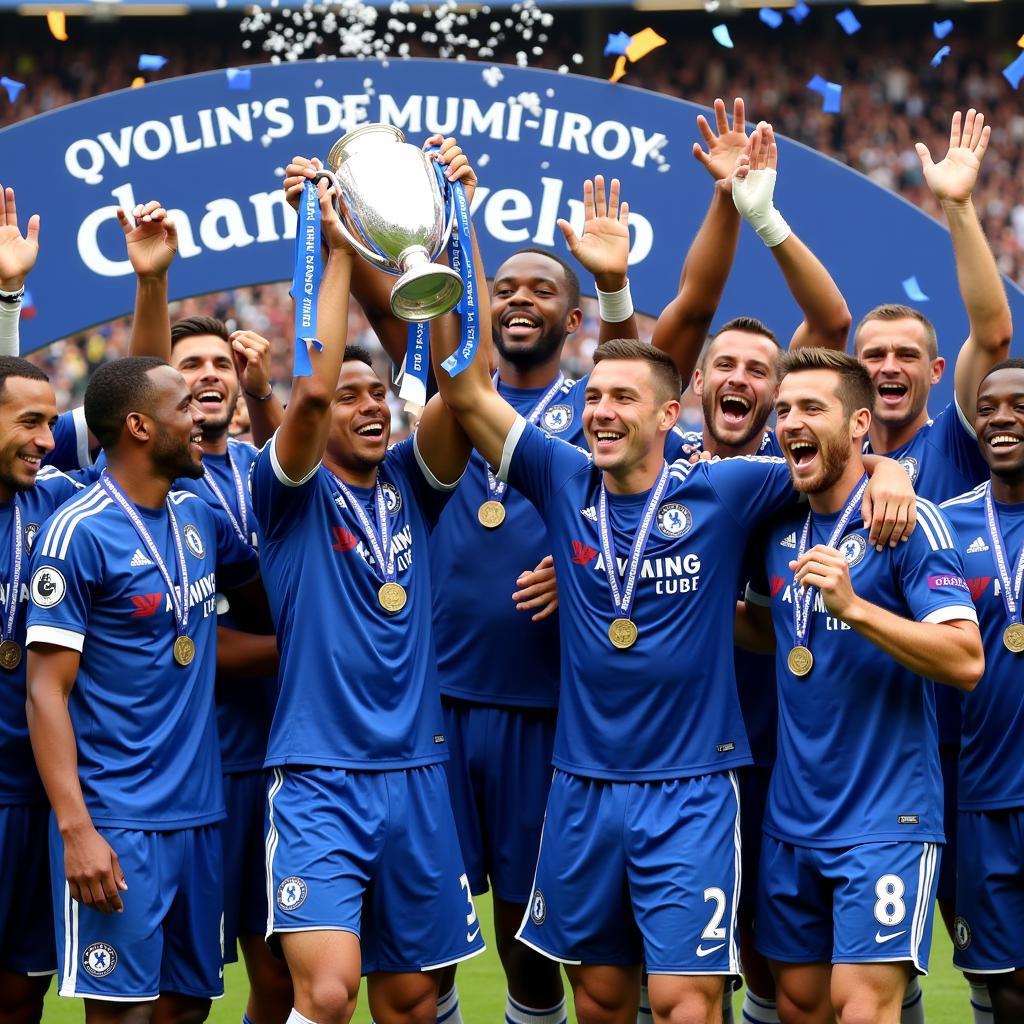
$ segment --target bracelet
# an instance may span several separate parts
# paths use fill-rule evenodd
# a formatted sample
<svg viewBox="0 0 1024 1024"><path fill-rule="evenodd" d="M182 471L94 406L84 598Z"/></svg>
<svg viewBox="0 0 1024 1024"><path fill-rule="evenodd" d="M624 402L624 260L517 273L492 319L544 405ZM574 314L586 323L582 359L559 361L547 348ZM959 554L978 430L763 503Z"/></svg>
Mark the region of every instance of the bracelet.
<svg viewBox="0 0 1024 1024"><path fill-rule="evenodd" d="M14 304L20 302L24 296L25 290L24 285L21 288L14 292L9 292L0 290L0 301L9 304Z"/></svg>
<svg viewBox="0 0 1024 1024"><path fill-rule="evenodd" d="M630 318L634 312L628 279L626 283L620 290L613 292L603 292L597 288L597 296L599 304L600 318L604 321L610 323L620 323Z"/></svg>
<svg viewBox="0 0 1024 1024"><path fill-rule="evenodd" d="M262 402L269 400L274 394L273 385L268 385L268 392L262 396L258 396L253 394L243 387L243 391L246 396L254 400Z"/></svg>

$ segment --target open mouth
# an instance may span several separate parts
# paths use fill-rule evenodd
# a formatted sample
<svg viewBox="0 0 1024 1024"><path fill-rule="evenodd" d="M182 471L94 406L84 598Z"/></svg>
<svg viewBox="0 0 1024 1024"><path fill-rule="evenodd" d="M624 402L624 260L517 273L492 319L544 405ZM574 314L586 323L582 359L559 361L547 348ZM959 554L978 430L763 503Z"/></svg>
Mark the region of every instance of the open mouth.
<svg viewBox="0 0 1024 1024"><path fill-rule="evenodd" d="M625 433L609 430L596 430L594 433L595 446L597 451L604 452L611 450L625 437Z"/></svg>
<svg viewBox="0 0 1024 1024"><path fill-rule="evenodd" d="M814 442L804 439L799 439L788 443L787 447L792 464L795 468L803 470L811 466L818 455L818 447Z"/></svg>
<svg viewBox="0 0 1024 1024"><path fill-rule="evenodd" d="M539 318L527 314L517 313L506 315L502 321L502 327L506 332L514 337L520 337L525 336L541 328L541 322Z"/></svg>
<svg viewBox="0 0 1024 1024"><path fill-rule="evenodd" d="M219 410L225 403L225 397L220 391L213 389L203 389L195 394L195 399L198 404L206 410L211 411Z"/></svg>
<svg viewBox="0 0 1024 1024"><path fill-rule="evenodd" d="M878 385L878 393L880 398L884 404L896 405L905 397L909 390L907 384L896 382L885 382Z"/></svg>
<svg viewBox="0 0 1024 1024"><path fill-rule="evenodd" d="M18 459L33 473L37 472L40 468L42 459L41 456L25 454L19 454Z"/></svg>
<svg viewBox="0 0 1024 1024"><path fill-rule="evenodd" d="M734 425L739 425L746 419L752 408L752 403L746 398L738 394L728 394L721 397L719 401L719 409L722 417L727 424Z"/></svg>
<svg viewBox="0 0 1024 1024"><path fill-rule="evenodd" d="M1021 444L1022 439L1015 435L1007 433L999 433L991 436L986 440L991 449L1002 450L1012 449Z"/></svg>
<svg viewBox="0 0 1024 1024"><path fill-rule="evenodd" d="M384 425L380 422L372 422L359 427L356 431L357 436L373 439L380 439L384 433Z"/></svg>

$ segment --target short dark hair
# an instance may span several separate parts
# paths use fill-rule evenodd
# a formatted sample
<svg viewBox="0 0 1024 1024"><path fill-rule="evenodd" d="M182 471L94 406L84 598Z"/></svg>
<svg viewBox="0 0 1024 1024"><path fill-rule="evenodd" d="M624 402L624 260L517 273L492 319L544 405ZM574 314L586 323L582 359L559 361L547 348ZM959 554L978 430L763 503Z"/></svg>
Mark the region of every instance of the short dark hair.
<svg viewBox="0 0 1024 1024"><path fill-rule="evenodd" d="M593 361L595 365L604 360L614 359L646 361L650 366L655 382L655 389L663 394L666 400L670 398L678 399L682 390L682 381L678 370L672 359L662 351L647 343L634 339L623 338L610 340L600 345L594 353Z"/></svg>
<svg viewBox="0 0 1024 1024"><path fill-rule="evenodd" d="M836 350L824 348L805 347L792 350L784 354L779 364L779 378L781 382L788 374L816 370L826 370L838 374L839 380L835 392L842 402L844 412L848 417L861 408L873 411L876 397L875 387L866 369L854 356Z"/></svg>
<svg viewBox="0 0 1024 1024"><path fill-rule="evenodd" d="M0 356L0 402L5 401L6 383L9 378L24 378L34 380L49 381L48 375L34 364L23 358L14 356Z"/></svg>
<svg viewBox="0 0 1024 1024"><path fill-rule="evenodd" d="M120 439L128 413L144 410L152 401L155 389L149 375L152 370L167 365L163 360L153 357L124 357L102 364L91 376L84 395L84 413L88 427L105 450L115 446Z"/></svg>
<svg viewBox="0 0 1024 1024"><path fill-rule="evenodd" d="M213 335L220 338L226 342L230 343L230 333L225 323L218 318L207 316L191 316L176 321L171 327L171 344L172 348L179 342L190 337Z"/></svg>
<svg viewBox="0 0 1024 1024"><path fill-rule="evenodd" d="M374 369L372 356L369 350L363 346L356 344L346 345L343 357L343 362L357 361L362 362Z"/></svg>
<svg viewBox="0 0 1024 1024"><path fill-rule="evenodd" d="M570 263L553 252L539 247L526 247L516 251L512 256L523 254L536 254L541 255L553 261L562 268L567 288L570 308L579 308L581 299L581 286L577 275Z"/></svg>
<svg viewBox="0 0 1024 1024"><path fill-rule="evenodd" d="M781 354L782 347L776 335L764 322L757 318L749 316L737 316L727 321L708 337L700 358L700 370L704 372L708 354L713 344L723 332L734 330L752 334L764 337L774 344Z"/></svg>
<svg viewBox="0 0 1024 1024"><path fill-rule="evenodd" d="M998 363L989 369L982 379L981 384L989 376L1002 370L1009 369L1017 369L1024 370L1024 359L1015 357L1010 357Z"/></svg>
<svg viewBox="0 0 1024 1024"><path fill-rule="evenodd" d="M871 310L860 320L854 332L854 351L857 351L859 334L866 323L873 321L891 322L906 319L911 319L920 323L924 328L926 336L926 349L930 360L938 357L938 346L936 329L930 320L915 308L901 304L892 303L878 306Z"/></svg>

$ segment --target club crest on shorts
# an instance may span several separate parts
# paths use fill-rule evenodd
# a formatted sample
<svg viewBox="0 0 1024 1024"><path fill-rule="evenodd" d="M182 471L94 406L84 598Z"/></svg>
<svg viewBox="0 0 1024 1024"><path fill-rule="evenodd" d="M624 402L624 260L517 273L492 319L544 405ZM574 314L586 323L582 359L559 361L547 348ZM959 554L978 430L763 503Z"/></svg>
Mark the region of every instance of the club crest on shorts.
<svg viewBox="0 0 1024 1024"><path fill-rule="evenodd" d="M277 891L277 904L284 911L293 911L299 908L305 901L307 894L307 888L305 883L299 876L288 876L279 884Z"/></svg>
<svg viewBox="0 0 1024 1024"><path fill-rule="evenodd" d="M392 484L386 481L382 481L382 490L386 508L388 515L394 516L401 510L402 504L402 498L398 489Z"/></svg>
<svg viewBox="0 0 1024 1024"><path fill-rule="evenodd" d="M205 548L201 536L195 526L191 524L186 524L183 531L184 540L187 548L196 558L203 558L205 553Z"/></svg>
<svg viewBox="0 0 1024 1024"><path fill-rule="evenodd" d="M66 594L66 582L62 574L55 568L43 565L33 575L30 589L33 602L41 608L51 608L60 602Z"/></svg>
<svg viewBox="0 0 1024 1024"><path fill-rule="evenodd" d="M542 425L545 430L551 433L560 433L565 431L573 421L573 409L571 405L564 404L550 406L544 413L542 419Z"/></svg>
<svg viewBox="0 0 1024 1024"><path fill-rule="evenodd" d="M692 525L692 515L686 507L676 502L666 502L659 508L656 521L659 532L668 539L676 539L687 533Z"/></svg>
<svg viewBox="0 0 1024 1024"><path fill-rule="evenodd" d="M838 549L850 567L857 565L863 558L867 550L867 543L862 535L855 533L849 533L838 543Z"/></svg>
<svg viewBox="0 0 1024 1024"><path fill-rule="evenodd" d="M901 466L909 476L911 483L915 483L919 469L919 464L917 458L910 456L904 456L898 460Z"/></svg>
<svg viewBox="0 0 1024 1024"><path fill-rule="evenodd" d="M542 925L546 918L546 903L544 895L540 889L535 889L531 902L530 913L531 919L535 925Z"/></svg>
<svg viewBox="0 0 1024 1024"><path fill-rule="evenodd" d="M963 916L957 915L955 918L953 932L954 941L958 949L962 951L967 949L971 942L972 936L971 930L969 924Z"/></svg>
<svg viewBox="0 0 1024 1024"><path fill-rule="evenodd" d="M113 947L104 942L96 942L89 945L82 954L82 964L85 970L94 977L101 978L110 974L116 967L118 960L117 952Z"/></svg>

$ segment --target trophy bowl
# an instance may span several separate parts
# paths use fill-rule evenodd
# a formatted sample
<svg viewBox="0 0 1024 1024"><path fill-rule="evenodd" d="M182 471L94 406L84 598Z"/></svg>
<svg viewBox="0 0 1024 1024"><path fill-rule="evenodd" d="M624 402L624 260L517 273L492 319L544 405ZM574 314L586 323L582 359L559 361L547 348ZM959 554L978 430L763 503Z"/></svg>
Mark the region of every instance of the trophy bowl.
<svg viewBox="0 0 1024 1024"><path fill-rule="evenodd" d="M453 310L461 299L464 285L454 269L433 262L448 242L454 219L454 202L448 211L432 163L423 151L406 142L402 130L387 124L366 124L346 133L330 150L326 162L329 169L318 173L315 180L325 176L336 189L335 202L343 231L355 251L372 264L398 277L390 296L391 309L398 319L413 322L428 321Z"/></svg>

